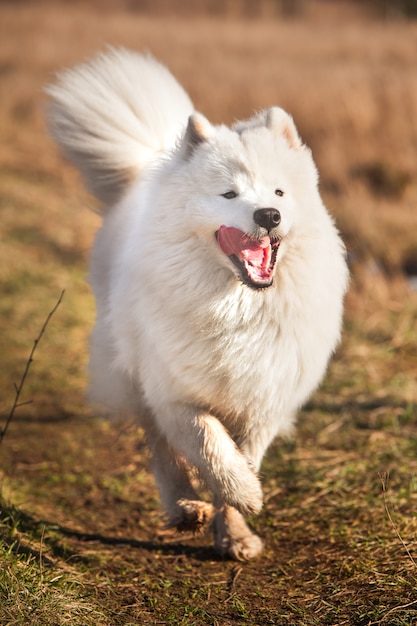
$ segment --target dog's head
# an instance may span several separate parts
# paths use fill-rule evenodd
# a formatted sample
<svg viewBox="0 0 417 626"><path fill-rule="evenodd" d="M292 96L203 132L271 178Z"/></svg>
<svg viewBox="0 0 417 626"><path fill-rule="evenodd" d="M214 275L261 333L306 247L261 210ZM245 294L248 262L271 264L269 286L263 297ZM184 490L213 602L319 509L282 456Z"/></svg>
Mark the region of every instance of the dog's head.
<svg viewBox="0 0 417 626"><path fill-rule="evenodd" d="M195 235L207 246L214 247L219 262L229 268L237 278L253 289L265 289L273 284L276 269L284 255L287 243L294 235L299 224L307 219L306 213L313 212L318 199L316 170L309 150L302 144L291 117L277 106L256 115L248 121L236 123L232 128L211 125L206 118L196 112L191 116L178 153L183 162L182 176L188 190L185 208L192 222Z"/></svg>

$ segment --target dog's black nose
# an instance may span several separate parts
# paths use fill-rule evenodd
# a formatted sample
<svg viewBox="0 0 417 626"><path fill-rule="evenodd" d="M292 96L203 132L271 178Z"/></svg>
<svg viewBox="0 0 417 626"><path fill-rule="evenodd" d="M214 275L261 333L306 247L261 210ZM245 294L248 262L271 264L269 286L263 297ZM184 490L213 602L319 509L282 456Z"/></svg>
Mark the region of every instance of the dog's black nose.
<svg viewBox="0 0 417 626"><path fill-rule="evenodd" d="M281 220L281 214L277 209L273 208L264 208L262 209L257 209L254 213L253 217L256 224L270 231L279 225Z"/></svg>

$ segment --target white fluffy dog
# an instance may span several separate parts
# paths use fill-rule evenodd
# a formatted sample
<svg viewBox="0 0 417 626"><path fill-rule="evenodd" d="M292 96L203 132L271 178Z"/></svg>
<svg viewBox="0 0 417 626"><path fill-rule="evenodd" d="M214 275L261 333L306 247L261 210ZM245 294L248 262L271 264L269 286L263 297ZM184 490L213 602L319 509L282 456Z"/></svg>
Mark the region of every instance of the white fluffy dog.
<svg viewBox="0 0 417 626"><path fill-rule="evenodd" d="M309 149L301 142L291 116L275 106L231 127L214 126L194 109L190 99L166 68L151 57L123 50L113 50L62 74L48 90L50 97L49 119L52 135L83 174L87 185L102 203L103 224L97 235L92 256L91 278L99 312L91 343L91 398L117 411L126 408L135 413L145 429L153 457L153 469L170 525L182 529L196 529L211 522L218 552L236 559L250 559L262 552L262 542L247 526L242 516L260 512L263 492L257 475L263 455L274 437L290 431L297 411L319 383L340 336L343 301L348 279L343 245L318 193L316 169ZM194 467L213 495L212 505L199 497L189 474Z"/></svg>

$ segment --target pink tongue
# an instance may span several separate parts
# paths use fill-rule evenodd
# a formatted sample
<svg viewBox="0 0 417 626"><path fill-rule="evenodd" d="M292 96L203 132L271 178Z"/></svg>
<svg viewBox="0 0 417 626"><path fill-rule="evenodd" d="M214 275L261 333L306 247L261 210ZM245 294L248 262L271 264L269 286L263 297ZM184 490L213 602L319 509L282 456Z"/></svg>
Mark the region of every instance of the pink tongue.
<svg viewBox="0 0 417 626"><path fill-rule="evenodd" d="M270 256L269 252L270 248L270 238L267 236L262 238L260 241L249 238L241 231L233 227L227 227L223 225L219 228L217 237L221 250L228 256L235 255L241 259L246 261L254 266L265 267L269 262Z"/></svg>

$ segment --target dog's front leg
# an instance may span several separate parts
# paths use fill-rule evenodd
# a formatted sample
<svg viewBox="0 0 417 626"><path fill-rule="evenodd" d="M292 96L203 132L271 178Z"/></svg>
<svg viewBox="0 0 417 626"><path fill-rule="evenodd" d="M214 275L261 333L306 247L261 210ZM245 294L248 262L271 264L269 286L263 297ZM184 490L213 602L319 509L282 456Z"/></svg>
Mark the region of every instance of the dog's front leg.
<svg viewBox="0 0 417 626"><path fill-rule="evenodd" d="M186 458L189 464L197 468L201 477L213 493L214 501L233 506L243 514L249 514L258 513L262 506L262 492L260 482L244 456L219 420L208 413L180 405L170 405L165 413L163 421L157 419L159 427L164 434L169 444Z"/></svg>

